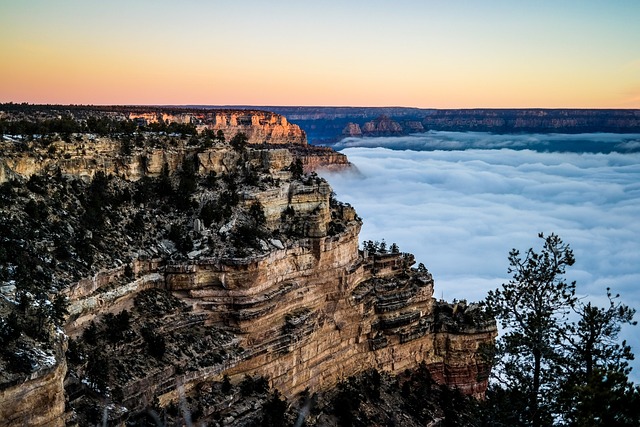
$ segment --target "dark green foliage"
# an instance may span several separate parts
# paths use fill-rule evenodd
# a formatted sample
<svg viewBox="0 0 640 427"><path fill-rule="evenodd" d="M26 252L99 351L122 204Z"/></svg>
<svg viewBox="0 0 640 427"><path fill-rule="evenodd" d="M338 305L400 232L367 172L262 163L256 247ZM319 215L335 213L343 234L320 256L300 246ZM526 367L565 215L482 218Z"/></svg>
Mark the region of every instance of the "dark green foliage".
<svg viewBox="0 0 640 427"><path fill-rule="evenodd" d="M567 328L566 344L569 357L566 358L567 367L557 401L557 411L562 414L567 425L578 426L587 425L607 426L612 425L628 426L640 424L640 388L632 385L628 380L629 371L628 360L633 360L634 356L629 345L624 341L618 343L618 335L623 324L637 325L634 320L635 310L619 302L619 295L613 296L607 287L608 307L602 308L578 301L574 310L579 314L578 322L569 324Z"/></svg>
<svg viewBox="0 0 640 427"><path fill-rule="evenodd" d="M246 168L243 172L243 177L244 177L243 181L245 185L252 186L256 186L259 184L260 180L258 175L257 172L250 168Z"/></svg>
<svg viewBox="0 0 640 427"><path fill-rule="evenodd" d="M88 359L86 373L87 378L94 389L99 392L106 392L109 384L109 379L110 365L109 360L104 352L98 349L88 354Z"/></svg>
<svg viewBox="0 0 640 427"><path fill-rule="evenodd" d="M192 157L187 157L183 160L178 187L176 194L176 204L178 208L184 209L191 206L190 199L191 196L195 191L197 187L198 160L196 155Z"/></svg>
<svg viewBox="0 0 640 427"><path fill-rule="evenodd" d="M304 174L304 170L302 161L300 158L296 158L291 164L289 168L292 174L292 177L297 180L300 180Z"/></svg>
<svg viewBox="0 0 640 427"><path fill-rule="evenodd" d="M223 377L222 385L221 387L221 391L225 394L229 394L233 387L227 374L226 373Z"/></svg>
<svg viewBox="0 0 640 427"><path fill-rule="evenodd" d="M80 339L69 339L68 344L66 355L68 361L73 364L77 365L82 363L86 360L87 356L86 351L84 345Z"/></svg>
<svg viewBox="0 0 640 427"><path fill-rule="evenodd" d="M237 192L235 188L223 192L220 197L219 201L221 205L228 207L234 207L238 205L240 199Z"/></svg>
<svg viewBox="0 0 640 427"><path fill-rule="evenodd" d="M169 233L167 237L174 242L178 250L183 253L187 253L193 249L193 241L186 230L182 227L176 224L173 224L170 229Z"/></svg>
<svg viewBox="0 0 640 427"><path fill-rule="evenodd" d="M571 379L570 383L566 384L559 399L562 405L563 425L579 427L586 426L627 426L631 427L640 425L640 387L634 385L628 381L627 373L622 370L607 370L596 368L586 381Z"/></svg>
<svg viewBox="0 0 640 427"><path fill-rule="evenodd" d="M104 336L107 341L113 344L115 344L121 341L125 338L125 334L130 330L130 313L126 310L122 310L119 314L115 315L111 313L106 313L102 320L102 323L104 331Z"/></svg>
<svg viewBox="0 0 640 427"><path fill-rule="evenodd" d="M141 204L147 203L153 199L154 194L156 194L156 190L154 188L154 183L152 179L147 176L143 176L136 184L135 192L133 198L136 203Z"/></svg>
<svg viewBox="0 0 640 427"><path fill-rule="evenodd" d="M156 195L160 197L173 197L174 193L173 185L170 178L169 167L166 162L163 166L160 176L156 183Z"/></svg>
<svg viewBox="0 0 640 427"><path fill-rule="evenodd" d="M339 425L344 426L350 426L354 425L355 417L360 405L362 397L358 391L354 377L350 377L348 381L344 381L338 384L338 392L333 399L332 404L335 416L338 417Z"/></svg>
<svg viewBox="0 0 640 427"><path fill-rule="evenodd" d="M487 394L487 402L482 406L481 417L485 425L510 425L533 426L560 425L580 426L587 425L639 425L640 411L623 409L633 408L638 401L638 390L628 382L628 360L633 359L630 347L624 342L618 343L617 339L621 326L626 323L633 324L634 310L616 301L607 288L609 307L601 308L582 302L575 297L575 283L567 283L562 277L566 268L575 262L571 249L557 235L541 236L544 242L541 253L529 249L523 258L515 248L509 253L510 269L514 278L500 289L490 292L485 302L489 313L495 316L505 331L496 344L494 373L499 380L492 383ZM569 322L568 315L571 310L577 315L577 322ZM621 414L617 420L611 417L613 412Z"/></svg>
<svg viewBox="0 0 640 427"><path fill-rule="evenodd" d="M143 234L145 228L144 211L141 210L136 213L131 221L127 226L127 229L131 235L135 236L139 236Z"/></svg>
<svg viewBox="0 0 640 427"><path fill-rule="evenodd" d="M128 137L121 139L120 152L120 154L124 156L131 156L132 152L132 148L131 139Z"/></svg>
<svg viewBox="0 0 640 427"><path fill-rule="evenodd" d="M248 248L253 248L258 249L260 246L258 239L262 237L262 233L252 224L241 224L235 228L231 235L232 242L237 250L244 253L244 249Z"/></svg>
<svg viewBox="0 0 640 427"><path fill-rule="evenodd" d="M609 287L606 292L609 303L608 307L602 308L592 305L590 301L585 304L581 301L577 301L574 310L579 316L578 322L569 324L567 328L566 344L572 356L570 360L573 364L574 372L579 372L589 380L595 369L619 369L626 370L627 366L626 361L634 358L630 346L624 341L618 344L618 335L623 324L637 325L637 322L633 320L636 310L623 304L618 301L620 294L613 296Z"/></svg>
<svg viewBox="0 0 640 427"><path fill-rule="evenodd" d="M248 142L248 138L245 133L239 132L230 140L230 144L233 149L239 152L243 151L245 148Z"/></svg>
<svg viewBox="0 0 640 427"><path fill-rule="evenodd" d="M98 338L98 333L99 333L97 325L92 321L91 321L88 327L87 326L83 332L82 337L83 341L90 345L94 346L97 344Z"/></svg>
<svg viewBox="0 0 640 427"><path fill-rule="evenodd" d="M26 214L32 219L37 222L42 220L46 218L47 212L46 206L42 201L38 202L32 199L28 201L24 208Z"/></svg>
<svg viewBox="0 0 640 427"><path fill-rule="evenodd" d="M424 421L428 419L427 414L428 407L423 403L432 396L435 383L432 378L430 373L423 361L415 370L410 372L409 378L404 381L401 388L403 398L404 396L406 407L406 411L420 420Z"/></svg>
<svg viewBox="0 0 640 427"><path fill-rule="evenodd" d="M0 317L0 346L5 346L17 339L21 333L21 328L18 317L17 313L12 311L8 316L4 317Z"/></svg>
<svg viewBox="0 0 640 427"><path fill-rule="evenodd" d="M216 133L215 141L218 143L224 143L225 141L225 136L223 131L222 130L218 130Z"/></svg>
<svg viewBox="0 0 640 427"><path fill-rule="evenodd" d="M211 148L216 138L216 136L215 132L211 129L206 128L208 129L204 129L201 133L201 138L202 136L203 140L202 144L203 148Z"/></svg>
<svg viewBox="0 0 640 427"><path fill-rule="evenodd" d="M83 205L85 209L85 214L83 218L83 223L89 230L100 229L103 227L105 218L105 208L112 202L110 193L108 187L109 183L109 179L103 171L98 171L94 176L88 189L86 197Z"/></svg>
<svg viewBox="0 0 640 427"><path fill-rule="evenodd" d="M506 331L497 343L498 363L496 370L510 388L518 388L526 391L527 399L521 403L517 410L525 414L534 426L540 426L550 417L551 409L549 399L553 393L554 379L559 373L562 351L560 344L566 317L576 301L575 292L575 283L567 283L562 277L567 266L571 266L575 261L572 250L557 236L553 234L547 237L539 234L544 243L542 251L538 253L531 249L526 252L523 259L518 250L514 249L509 254L509 272L513 274L513 279L499 289L489 292L486 301L490 314L495 317Z"/></svg>
<svg viewBox="0 0 640 427"><path fill-rule="evenodd" d="M6 361L6 365L9 371L14 373L18 373L27 374L31 373L34 367L34 361L31 360L30 354L22 349L8 348L4 348L0 351L2 352L2 356Z"/></svg>
<svg viewBox="0 0 640 427"><path fill-rule="evenodd" d="M257 377L253 377L249 375L245 375L243 379L240 384L240 389L242 396L249 396L255 394L261 394L266 392L269 388L267 379L261 376Z"/></svg>
<svg viewBox="0 0 640 427"><path fill-rule="evenodd" d="M203 180L203 186L211 190L213 190L217 189L218 185L217 179L217 175L215 171L210 171Z"/></svg>
<svg viewBox="0 0 640 427"><path fill-rule="evenodd" d="M220 206L213 202L209 201L204 204L201 209L200 214L200 218L203 222L206 227L210 227L214 223L221 221L224 217L224 213Z"/></svg>
<svg viewBox="0 0 640 427"><path fill-rule="evenodd" d="M164 337L155 333L150 327L146 327L141 330L142 336L147 346L147 350L150 355L158 359L162 359L166 351L166 345Z"/></svg>
<svg viewBox="0 0 640 427"><path fill-rule="evenodd" d="M263 414L261 422L261 426L266 427L280 427L285 425L286 417L287 405L286 401L282 399L278 389L271 391L268 401L263 405L262 412Z"/></svg>
<svg viewBox="0 0 640 427"><path fill-rule="evenodd" d="M129 279L133 279L135 275L134 271L130 264L127 264L124 269L124 276Z"/></svg>
<svg viewBox="0 0 640 427"><path fill-rule="evenodd" d="M135 125L135 122L126 122L115 119L111 119L107 117L89 117L86 122L87 129L90 133L94 133L102 136L114 134L125 131L130 134Z"/></svg>
<svg viewBox="0 0 640 427"><path fill-rule="evenodd" d="M368 240L363 242L363 249L371 254L379 253L380 254L385 254L389 252L386 241L383 238L382 241L374 241ZM392 243L390 249L391 253L400 253L399 248L396 243Z"/></svg>
<svg viewBox="0 0 640 427"><path fill-rule="evenodd" d="M265 225L266 219L263 207L259 201L254 201L256 202L252 203L249 209L249 216L255 226L258 227Z"/></svg>
<svg viewBox="0 0 640 427"><path fill-rule="evenodd" d="M45 178L41 175L35 174L31 175L26 185L29 190L37 194L44 195L46 191L47 184Z"/></svg>
<svg viewBox="0 0 640 427"><path fill-rule="evenodd" d="M60 293L54 296L52 303L48 306L51 312L48 313L49 317L55 326L62 328L64 325L66 320L66 316L69 314L68 310L69 302L67 298L64 294Z"/></svg>

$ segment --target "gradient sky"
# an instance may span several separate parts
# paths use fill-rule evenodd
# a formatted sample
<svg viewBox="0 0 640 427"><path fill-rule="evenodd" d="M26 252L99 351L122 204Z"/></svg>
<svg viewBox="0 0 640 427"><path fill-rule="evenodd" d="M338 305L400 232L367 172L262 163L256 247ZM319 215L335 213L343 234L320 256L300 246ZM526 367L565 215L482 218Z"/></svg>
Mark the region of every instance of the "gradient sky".
<svg viewBox="0 0 640 427"><path fill-rule="evenodd" d="M0 102L112 104L200 104L410 106L431 108L514 107L640 108L640 0L466 1L377 1L275 1L174 1L0 0Z"/></svg>

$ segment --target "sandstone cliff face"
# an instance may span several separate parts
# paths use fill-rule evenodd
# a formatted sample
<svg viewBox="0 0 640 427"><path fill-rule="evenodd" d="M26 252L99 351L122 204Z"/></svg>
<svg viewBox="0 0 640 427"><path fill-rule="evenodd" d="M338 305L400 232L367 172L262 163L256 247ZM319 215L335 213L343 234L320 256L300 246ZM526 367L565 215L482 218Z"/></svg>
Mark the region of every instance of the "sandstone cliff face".
<svg viewBox="0 0 640 427"><path fill-rule="evenodd" d="M178 399L177 382L189 391L205 380L218 379L225 373L237 382L246 375L264 375L285 395L292 396L308 388L315 391L329 388L344 378L372 368L398 373L425 361L437 380L475 396L483 396L489 368L478 356L478 346L491 342L496 333L495 323L443 322L433 298L433 279L428 272L406 274L414 259L408 254L368 254L357 251L360 222L351 206L331 205L329 187L323 180L311 185L285 184L281 191L258 192L252 196L263 204L267 221L277 221L288 206L305 219L305 227L299 230L301 237L285 245L277 241L264 255L235 259L199 258L185 263L157 262L136 268L143 275L136 282L113 287L113 280L122 271L104 275L103 279L89 281L69 294L73 301L71 311L76 319L68 329L71 334L93 317L97 309L114 312L123 307L142 289L156 283L192 305L191 315L203 322L233 331L244 352L223 364L177 376L175 380L156 385L144 381L133 383L123 389L132 395L124 398L133 403L142 384L164 404ZM333 235L328 235L328 225L332 220L345 224L343 231ZM93 302L98 295L101 303Z"/></svg>
<svg viewBox="0 0 640 427"><path fill-rule="evenodd" d="M27 378L11 384L0 384L0 426L64 427L65 423L65 399L63 383L67 370L67 366L63 350L59 349L55 357L51 357L37 370Z"/></svg>
<svg viewBox="0 0 640 427"><path fill-rule="evenodd" d="M209 111L199 111L176 113L137 111L129 113L128 118L134 120L142 120L146 123L156 123L162 120L167 123L194 124L199 131L206 129L223 132L227 140L232 139L236 134L243 132L248 138L249 144L299 144L303 145L307 143L305 133L297 125L289 123L285 117L277 114L264 111L238 110L213 110Z"/></svg>
<svg viewBox="0 0 640 427"><path fill-rule="evenodd" d="M356 123L349 122L342 131L342 136L357 137L362 136L362 131L359 125Z"/></svg>
<svg viewBox="0 0 640 427"><path fill-rule="evenodd" d="M173 140L156 147L152 145L133 149L131 154L121 154L121 143L110 138L104 137L80 142L66 143L61 141L53 143L45 149L35 144L31 145L29 152L11 152L10 148L5 149L7 154L0 158L0 184L14 178L30 176L43 173L52 174L59 172L65 175L90 179L99 171L135 181L144 176L159 176L166 164L168 172L179 170L184 159L195 153L199 161L199 173L204 174L211 172L226 173L235 168L240 155L227 145L221 144L205 149L189 146L182 141ZM297 157L301 159L305 172L326 169L335 171L348 169L352 167L345 155L338 153L330 148L304 145L290 145L286 148L266 150L255 150L255 156L262 156L262 159L251 159L256 167L269 163L273 173L289 166Z"/></svg>
<svg viewBox="0 0 640 427"><path fill-rule="evenodd" d="M175 209L194 213L186 233L199 239L195 251L178 253L158 237L139 250L125 254L129 259L75 281L64 291L70 302L66 333L76 339L92 321L99 324L106 314L136 308L143 313L146 299L139 299L148 289L168 291L182 309L162 309L149 318L137 317L137 321L153 326L154 332L172 338L188 332L200 334L194 344L181 341L172 357L158 358L142 369L138 364L147 350L141 337L108 348L120 368L117 379L117 403L128 410L142 410L157 398L161 407L179 401L181 393L197 393L202 385L228 374L235 383L248 374L268 377L272 385L289 397L307 389L317 392L331 387L343 378L374 368L397 374L425 362L437 380L470 395L483 396L489 367L479 358L478 349L496 336L495 323L474 315L473 307L452 307L433 299L434 280L426 270L410 268L414 261L410 254L367 253L357 250L361 221L352 207L333 200L330 184L314 175L301 176L290 169L294 158L309 158L290 148L232 150L229 146L191 147L183 143L138 147L125 156L117 142L108 139L87 143L54 143L54 150L37 149L27 155L20 153L4 156L5 175L28 177L41 171L89 178L99 171L115 174L119 189L143 177L159 176L165 170L179 172L187 156L197 159L197 174L205 178L211 172L227 175L224 187L238 192L235 208L223 221L203 223L201 209L208 203L220 204L220 195L210 187L197 191L186 201L196 207ZM33 425L59 425L60 388L66 366L62 360L53 372L43 368L30 380L35 387L8 386L0 396L12 413L24 414L26 409L47 396L33 413ZM269 233L262 234L249 250L225 252L237 224L258 201ZM78 393L87 388L81 379L85 368L81 367L68 380L68 389ZM168 215L172 220L157 227L170 225L179 216L170 207L152 213ZM142 203L126 209L146 217ZM12 418L8 425L18 425L23 418ZM128 236L120 241L133 245L135 241ZM138 353L135 363L126 358ZM220 244L220 252L208 249ZM233 119L224 115L219 122Z"/></svg>
<svg viewBox="0 0 640 427"><path fill-rule="evenodd" d="M401 125L397 122L393 120L386 116L382 116L376 119L365 123L362 128L362 133L365 135L373 135L377 136L386 135L399 135L403 133L403 129Z"/></svg>

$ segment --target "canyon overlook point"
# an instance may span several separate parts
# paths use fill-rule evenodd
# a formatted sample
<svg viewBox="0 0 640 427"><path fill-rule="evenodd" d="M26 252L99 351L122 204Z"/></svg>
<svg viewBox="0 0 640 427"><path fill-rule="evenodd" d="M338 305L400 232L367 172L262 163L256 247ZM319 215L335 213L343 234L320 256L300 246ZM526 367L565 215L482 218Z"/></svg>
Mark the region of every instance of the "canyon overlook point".
<svg viewBox="0 0 640 427"><path fill-rule="evenodd" d="M496 324L474 303L436 301L432 274L410 254L375 245L360 248L358 237L362 223L355 208L336 199L328 182L314 172L320 168L339 170L351 167L345 156L330 149L308 145L304 131L283 116L265 111L235 110L199 110L141 107L51 107L44 109L13 106L0 111L3 133L0 173L2 222L3 264L1 314L14 316L23 332L4 339L6 348L27 354L29 366L17 366L7 351L0 358L0 427L25 424L43 426L82 425L96 404L112 424L123 423L130 415L154 408L170 408L186 398L201 405L202 420L220 413L232 424L252 410L230 412L227 401L206 400L213 380L239 385L249 377L265 378L269 386L288 398L330 389L348 377L373 369L397 375L424 365L437 383L482 399L491 367L481 355L482 347L492 343L497 333ZM37 307L55 306L60 295L67 301L61 316L41 314ZM28 300L32 308L20 306Z"/></svg>

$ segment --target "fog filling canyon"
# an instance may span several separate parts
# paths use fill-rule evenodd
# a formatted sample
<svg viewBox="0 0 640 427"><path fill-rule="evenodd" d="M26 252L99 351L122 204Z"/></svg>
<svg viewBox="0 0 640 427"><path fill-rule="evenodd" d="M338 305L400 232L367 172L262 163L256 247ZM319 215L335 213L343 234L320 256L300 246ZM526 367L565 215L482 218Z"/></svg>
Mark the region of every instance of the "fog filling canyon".
<svg viewBox="0 0 640 427"><path fill-rule="evenodd" d="M640 309L640 171L640 154L615 152L595 153L580 151L580 141L586 141L584 147L597 140L614 147L629 146L639 142L638 135L589 134L585 135L554 135L545 152L537 135L495 135L480 133L432 132L401 137L346 139L337 145L357 168L359 173L327 174L327 178L340 199L353 205L365 222L359 239L395 241L401 249L414 253L417 260L428 266L438 284L437 298L478 300L509 279L507 255L510 249L541 248L537 233L556 233L573 248L577 263L568 270L567 279L577 281L577 294L601 305L606 303L605 291L608 286L629 306ZM636 354L640 348L638 334L630 327L622 330ZM563 143L573 144L572 151L553 152L554 148ZM637 381L640 367L635 361L632 376Z"/></svg>

